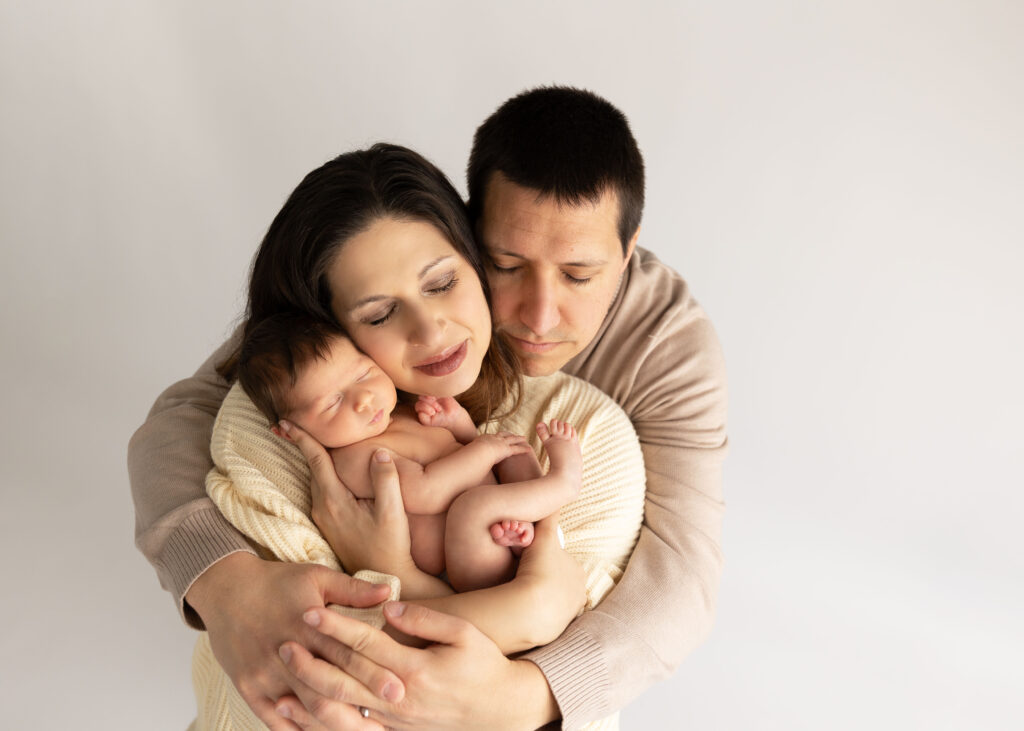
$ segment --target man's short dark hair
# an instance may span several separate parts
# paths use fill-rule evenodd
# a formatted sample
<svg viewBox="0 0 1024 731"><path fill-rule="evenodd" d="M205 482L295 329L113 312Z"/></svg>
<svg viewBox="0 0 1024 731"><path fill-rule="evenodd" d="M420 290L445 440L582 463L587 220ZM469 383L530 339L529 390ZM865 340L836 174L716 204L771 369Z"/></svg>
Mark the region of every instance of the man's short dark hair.
<svg viewBox="0 0 1024 731"><path fill-rule="evenodd" d="M296 384L300 371L314 359L327 357L332 339L347 336L338 325L312 317L306 313L293 311L276 314L257 321L248 321L245 327L237 365L238 381L246 393L271 424L276 424L293 406L287 402L286 391Z"/></svg>
<svg viewBox="0 0 1024 731"><path fill-rule="evenodd" d="M576 206L585 202L596 203L607 189L615 192L619 202L618 234L625 252L640 223L644 200L644 170L643 159L624 114L609 102L589 91L565 86L550 86L528 90L506 101L477 129L467 169L470 217L475 225L482 214L487 185L498 171L511 182L555 198L558 202Z"/></svg>

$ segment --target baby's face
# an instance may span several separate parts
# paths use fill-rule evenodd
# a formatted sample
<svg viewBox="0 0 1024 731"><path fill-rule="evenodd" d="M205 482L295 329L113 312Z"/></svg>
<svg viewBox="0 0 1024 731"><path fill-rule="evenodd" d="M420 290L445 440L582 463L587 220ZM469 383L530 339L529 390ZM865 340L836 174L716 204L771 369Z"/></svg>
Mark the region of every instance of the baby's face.
<svg viewBox="0 0 1024 731"><path fill-rule="evenodd" d="M285 417L294 422L327 448L346 446L381 434L390 423L390 415L396 405L397 397L394 384L372 360L358 351L347 338L337 337L332 340L325 359L315 359L304 367L288 397L291 408Z"/></svg>

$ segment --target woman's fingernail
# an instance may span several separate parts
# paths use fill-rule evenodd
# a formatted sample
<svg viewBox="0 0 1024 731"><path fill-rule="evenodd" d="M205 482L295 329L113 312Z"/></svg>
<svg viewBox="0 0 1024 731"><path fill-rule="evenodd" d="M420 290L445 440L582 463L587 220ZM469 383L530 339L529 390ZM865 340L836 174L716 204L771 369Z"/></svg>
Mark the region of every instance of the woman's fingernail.
<svg viewBox="0 0 1024 731"><path fill-rule="evenodd" d="M389 682L382 688L382 696L385 700L392 701L397 700L398 694L398 689L394 684Z"/></svg>
<svg viewBox="0 0 1024 731"><path fill-rule="evenodd" d="M276 710L278 714L284 718L288 719L292 719L291 709L286 705L279 705Z"/></svg>
<svg viewBox="0 0 1024 731"><path fill-rule="evenodd" d="M279 655L284 662L289 663L292 657L292 652L291 648L286 645L282 645L279 649Z"/></svg>
<svg viewBox="0 0 1024 731"><path fill-rule="evenodd" d="M384 605L384 610L389 616L396 617L402 616L406 609L405 603L397 602L389 602Z"/></svg>
<svg viewBox="0 0 1024 731"><path fill-rule="evenodd" d="M391 457L388 451L384 449L378 449L374 454L375 461L382 463L386 463L391 461Z"/></svg>
<svg viewBox="0 0 1024 731"><path fill-rule="evenodd" d="M310 610L303 614L303 620L309 625L313 627L317 627L320 625L321 619L318 613L314 610Z"/></svg>
<svg viewBox="0 0 1024 731"><path fill-rule="evenodd" d="M279 421L279 425L285 434L290 434L291 427L290 423L284 420Z"/></svg>

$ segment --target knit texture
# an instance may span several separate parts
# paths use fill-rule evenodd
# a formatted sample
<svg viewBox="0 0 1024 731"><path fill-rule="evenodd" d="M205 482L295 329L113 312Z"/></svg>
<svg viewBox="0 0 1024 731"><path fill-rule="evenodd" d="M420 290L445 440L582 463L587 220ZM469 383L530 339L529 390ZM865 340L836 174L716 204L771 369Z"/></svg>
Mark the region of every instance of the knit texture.
<svg viewBox="0 0 1024 731"><path fill-rule="evenodd" d="M631 424L624 412L600 390L572 376L560 373L542 378L526 378L523 402L514 416L482 426L481 432L513 431L527 436L546 472L548 462L534 428L538 422L558 418L574 424L580 437L584 466L581 492L576 500L562 508L560 520L568 550L585 569L587 596L585 611L595 607L620 578L637 539L643 517L645 483L642 453ZM211 449L215 465L207 477L207 492L228 520L257 544L263 557L293 562L314 562L335 569L343 569L310 517L309 468L297 447L271 435L266 421L237 384L228 394L215 421ZM213 657L205 632L197 642L193 659L193 682L199 706L195 729L264 729ZM362 610L331 607L379 627L384 623L379 607ZM356 577L377 583L390 581L395 599L399 589L397 579L372 572L359 572ZM592 731L618 728L618 713L584 727ZM598 668L595 680L608 675Z"/></svg>

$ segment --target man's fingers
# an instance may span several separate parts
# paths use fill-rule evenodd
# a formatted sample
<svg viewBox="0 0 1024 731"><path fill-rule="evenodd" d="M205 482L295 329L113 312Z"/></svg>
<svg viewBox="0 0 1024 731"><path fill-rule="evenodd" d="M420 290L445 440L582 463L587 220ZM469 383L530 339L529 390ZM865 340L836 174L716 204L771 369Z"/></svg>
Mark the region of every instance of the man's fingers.
<svg viewBox="0 0 1024 731"><path fill-rule="evenodd" d="M289 671L301 682L291 684L302 703L310 713L322 720L326 712L322 705L326 702L339 701L346 704L361 706L374 707L383 703L371 691L354 678L330 663L314 657L303 646L293 642L286 642L281 646L280 655Z"/></svg>
<svg viewBox="0 0 1024 731"><path fill-rule="evenodd" d="M347 631L339 625L346 624L336 612L315 608L305 613L304 618L310 625L323 632L316 632L309 648L318 656L351 676L380 698L390 702L399 702L404 696L405 686L396 674L367 656L375 635L390 641L385 634L361 622L354 622L361 627L350 627ZM385 649L383 654L374 653L375 657L382 658L391 654ZM348 641L343 643L337 636L343 637Z"/></svg>
<svg viewBox="0 0 1024 731"><path fill-rule="evenodd" d="M272 731L295 731L300 727L287 719L287 717L283 717L276 711L275 704L271 702L269 698L263 697L258 698L245 699L258 718Z"/></svg>
<svg viewBox="0 0 1024 731"><path fill-rule="evenodd" d="M400 602L389 602L384 605L384 615L389 624L404 633L436 643L451 645L465 645L475 629L471 624L458 617L433 610L419 605Z"/></svg>
<svg viewBox="0 0 1024 731"><path fill-rule="evenodd" d="M401 674L408 664L410 649L401 645L385 633L357 620L343 616L333 611L316 608L306 613L303 618L315 619L315 627L318 632L348 648L388 672L380 686L382 691L387 682L392 684L391 691L386 694L382 692L380 696L394 702L397 696L404 695L404 687L396 674ZM345 672L352 672L347 668L336 662Z"/></svg>

